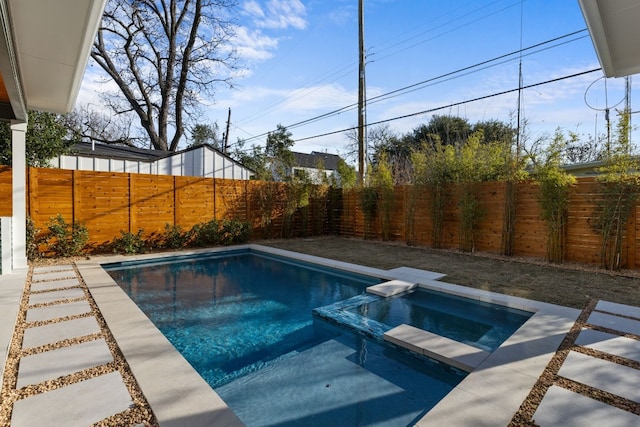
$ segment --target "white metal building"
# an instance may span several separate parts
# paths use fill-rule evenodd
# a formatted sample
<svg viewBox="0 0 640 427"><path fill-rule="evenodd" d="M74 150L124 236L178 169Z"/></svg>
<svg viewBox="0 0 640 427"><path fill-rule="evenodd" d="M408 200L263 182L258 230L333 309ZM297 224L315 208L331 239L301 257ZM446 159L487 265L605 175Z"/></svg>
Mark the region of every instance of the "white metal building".
<svg viewBox="0 0 640 427"><path fill-rule="evenodd" d="M76 144L72 148L72 154L64 155L50 161L50 166L63 169L101 171L180 176L191 176L243 180L248 180L253 175L252 171L218 150L208 145L189 148L178 152L170 152L123 146L81 142Z"/></svg>

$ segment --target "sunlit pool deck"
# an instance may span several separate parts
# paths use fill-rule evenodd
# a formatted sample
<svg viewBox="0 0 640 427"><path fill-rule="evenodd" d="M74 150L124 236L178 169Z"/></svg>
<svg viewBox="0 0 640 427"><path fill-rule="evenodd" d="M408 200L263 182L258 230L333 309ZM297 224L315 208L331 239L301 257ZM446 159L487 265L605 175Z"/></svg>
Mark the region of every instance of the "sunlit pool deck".
<svg viewBox="0 0 640 427"><path fill-rule="evenodd" d="M94 317L102 316L160 425L221 426L243 425L237 417L102 268L100 264L128 260L132 257L112 256L77 262L75 266L54 266L35 269L29 283L27 272L0 277L0 357L4 363L14 329L23 337L16 384L7 380L11 372L5 372L3 397L8 396L0 416L0 425L7 424L6 414L12 410L11 426L38 425L43 420L49 425L87 425L107 419L130 408L135 400L126 378L115 369L96 369L112 366L111 353L102 342L100 326ZM575 346L559 361L562 380L547 386L535 405L533 417L538 425L632 425L640 422L638 415L589 397L589 391L608 393L637 406L640 402L636 384L640 383L640 325L640 308L600 302L587 313L573 309L440 282L441 274L402 267L387 271L304 255L258 245L245 245L238 248L247 248L409 284L532 312L532 317L495 351L485 354L468 366L469 374L443 399L419 421L417 425L503 426L509 424L552 361L566 336L576 335ZM401 328L392 340L403 334L413 335L426 350L435 343L454 353L461 347L450 349L436 337ZM76 370L92 371L95 375L78 382L69 379ZM85 301L84 284L100 311L96 314ZM84 337L79 344L55 345L79 337ZM141 259L167 257L164 253L135 257ZM225 251L230 248L185 252L179 254ZM26 319L26 328L15 324L15 319ZM18 398L18 390L34 390ZM566 382L580 386L566 387Z"/></svg>

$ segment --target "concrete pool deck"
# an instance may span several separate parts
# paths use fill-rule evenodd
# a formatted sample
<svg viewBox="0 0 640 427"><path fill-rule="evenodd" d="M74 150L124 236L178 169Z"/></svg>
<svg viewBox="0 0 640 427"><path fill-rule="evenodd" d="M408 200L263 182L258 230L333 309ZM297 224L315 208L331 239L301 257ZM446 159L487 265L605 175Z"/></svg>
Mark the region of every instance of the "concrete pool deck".
<svg viewBox="0 0 640 427"><path fill-rule="evenodd" d="M47 416L46 425L87 425L105 420L130 409L134 401L126 376L116 369L97 370L110 364L114 356L104 344L99 317L104 319L130 369L160 425L209 425L234 426L243 424L191 367L101 267L100 263L132 260L132 257L101 257L76 263L76 268L55 266L34 270L30 282L27 272L0 277L0 356L4 365L12 335L18 330L22 337L16 384L8 384L9 368L3 379L3 399L8 396L9 410L0 413L0 425L23 426L40 424L37 417ZM552 385L546 387L532 415L538 425L549 426L595 424L599 421L604 425L634 425L640 423L640 416L611 402L607 405L593 395L615 396L617 401L640 404L640 394L636 386L640 381L640 308L599 301L580 321L581 311L439 282L440 275L413 269L380 270L253 245L244 247L393 280L416 282L419 286L510 306L536 313L515 334L477 366L462 382L419 421L416 425L508 425L551 364L561 344L572 330L579 332L563 358ZM94 376L80 381L60 381L76 371L92 372ZM85 286L100 312L92 311L83 290ZM177 255L172 253L135 257L149 259ZM73 338L82 338L79 343L68 345ZM205 250L185 252L181 254L212 252ZM59 414L51 420L51 407ZM26 389L32 392L29 396L21 394ZM27 326L16 324L16 318Z"/></svg>

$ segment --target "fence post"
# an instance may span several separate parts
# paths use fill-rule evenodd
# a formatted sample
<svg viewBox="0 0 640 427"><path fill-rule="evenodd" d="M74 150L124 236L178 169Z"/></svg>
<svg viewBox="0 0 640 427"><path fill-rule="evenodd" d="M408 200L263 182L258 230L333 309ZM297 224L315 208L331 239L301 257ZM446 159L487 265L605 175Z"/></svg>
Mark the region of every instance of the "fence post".
<svg viewBox="0 0 640 427"><path fill-rule="evenodd" d="M636 263L638 255L637 240L637 236L636 232L638 225L638 218L637 213L639 206L637 202L632 211L629 220L627 223L627 231L626 235L627 245L627 268L632 269L636 269Z"/></svg>
<svg viewBox="0 0 640 427"><path fill-rule="evenodd" d="M215 176L211 179L213 179L213 218L211 219L217 219L217 209L216 200L217 182Z"/></svg>
<svg viewBox="0 0 640 427"><path fill-rule="evenodd" d="M77 176L78 170L72 170L71 181L72 190L71 193L71 199L72 204L71 211L72 215L71 222L72 225L76 224L77 220L78 220L77 216L77 212L82 210L81 209L77 209L76 205L79 201L77 185Z"/></svg>
<svg viewBox="0 0 640 427"><path fill-rule="evenodd" d="M39 223L39 216L38 214L39 208L37 195L39 191L38 186L38 169L31 167L28 170L28 189L27 187L29 201L28 214L37 226Z"/></svg>
<svg viewBox="0 0 640 427"><path fill-rule="evenodd" d="M135 227L136 223L135 202L134 204L135 196L134 198L135 191L134 178L134 174L129 173L128 179L129 185L129 204L128 202L129 208L129 225L128 229L129 233L134 233L137 231Z"/></svg>
<svg viewBox="0 0 640 427"><path fill-rule="evenodd" d="M174 205L173 214L174 212L173 219L173 224L174 226L178 225L178 219L179 219L181 215L179 204L180 206L178 193L177 176L173 176L173 201Z"/></svg>

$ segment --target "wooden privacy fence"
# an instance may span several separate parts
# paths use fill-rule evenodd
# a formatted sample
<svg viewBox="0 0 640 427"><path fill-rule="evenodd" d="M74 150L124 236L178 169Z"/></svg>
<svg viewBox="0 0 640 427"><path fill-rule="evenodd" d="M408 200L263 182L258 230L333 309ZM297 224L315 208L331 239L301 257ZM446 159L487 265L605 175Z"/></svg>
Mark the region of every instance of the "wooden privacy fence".
<svg viewBox="0 0 640 427"><path fill-rule="evenodd" d="M38 228L45 228L52 217L62 214L67 221L83 222L88 229L91 243L97 245L111 241L123 231L134 233L143 228L146 234L163 232L166 224L190 228L195 224L214 219L221 220L234 218L251 222L254 238L330 234L378 239L382 237L380 208L372 221L365 221L357 190L330 189L324 193L316 192L306 207L297 209L294 214L287 210L287 184L207 178L30 168L27 176L28 213ZM599 265L601 238L591 229L590 219L597 204L602 198L598 183L592 178L579 178L571 193L566 240L566 260ZM394 201L389 223L390 239L425 246L432 246L432 229L430 214L430 194L427 190L416 193L411 186L396 187L393 195ZM537 185L532 180L518 183L516 196L515 255L544 258L546 253L546 227L540 216ZM475 250L497 253L501 251L506 188L505 182L486 182L479 187L479 199L483 215L475 239ZM460 231L457 186L447 187L442 244L444 248L458 248ZM622 266L640 268L640 205L636 205L629 220L624 241ZM11 216L11 168L0 167L0 216Z"/></svg>
<svg viewBox="0 0 640 427"><path fill-rule="evenodd" d="M164 233L166 224L178 225L187 230L196 224L213 220L236 219L251 222L254 237L277 237L283 234L285 184L254 181L206 178L53 169L47 168L29 168L27 175L27 212L37 228L45 229L50 220L60 214L69 223L81 222L87 227L91 245L97 246L107 243L120 236L121 231L135 233L142 228L146 236ZM11 216L11 168L0 166L0 197L5 202L0 205L0 216ZM301 230L304 215L297 213L292 219L292 235L302 235L312 232L311 220L318 222L317 214L310 213L306 231ZM263 196L265 187L269 187L272 200L268 204L268 218L265 218ZM323 220L326 215L325 210L319 209Z"/></svg>

